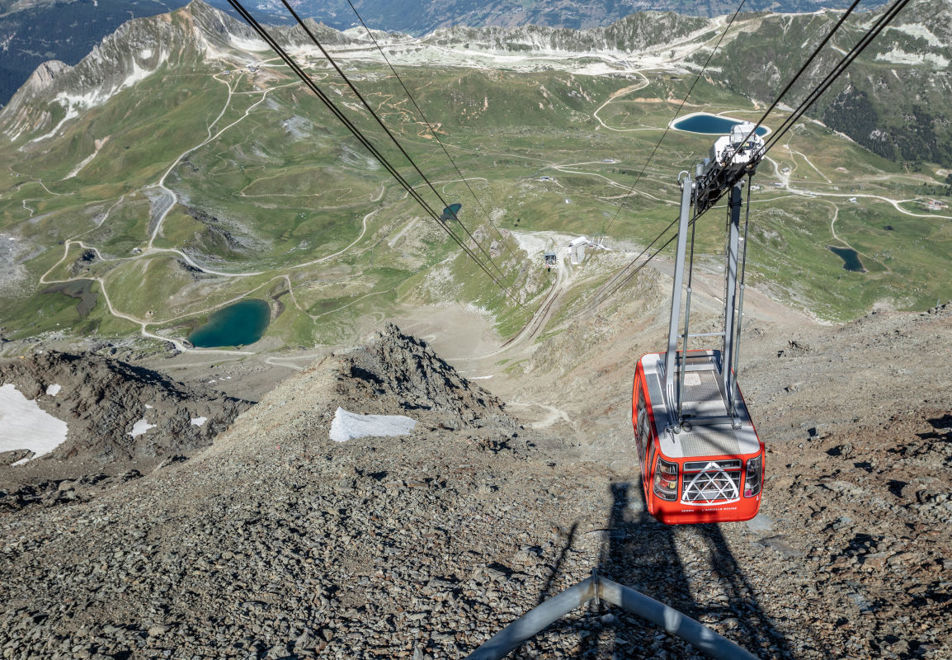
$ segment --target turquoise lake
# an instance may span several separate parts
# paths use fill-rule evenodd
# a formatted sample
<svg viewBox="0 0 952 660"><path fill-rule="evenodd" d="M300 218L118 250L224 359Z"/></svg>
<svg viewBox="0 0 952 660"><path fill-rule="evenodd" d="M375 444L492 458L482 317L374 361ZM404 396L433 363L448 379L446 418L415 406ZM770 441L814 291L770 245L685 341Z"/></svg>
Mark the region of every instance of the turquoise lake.
<svg viewBox="0 0 952 660"><path fill-rule="evenodd" d="M270 323L270 306L266 301L258 299L249 299L232 304L213 313L207 322L188 336L188 340L196 347L216 347L249 345L259 340Z"/></svg>
<svg viewBox="0 0 952 660"><path fill-rule="evenodd" d="M723 135L729 134L732 127L743 122L737 120L705 113L698 113L676 121L672 127L678 130L695 133ZM756 131L758 135L762 136L766 135L769 131L765 126L759 126Z"/></svg>

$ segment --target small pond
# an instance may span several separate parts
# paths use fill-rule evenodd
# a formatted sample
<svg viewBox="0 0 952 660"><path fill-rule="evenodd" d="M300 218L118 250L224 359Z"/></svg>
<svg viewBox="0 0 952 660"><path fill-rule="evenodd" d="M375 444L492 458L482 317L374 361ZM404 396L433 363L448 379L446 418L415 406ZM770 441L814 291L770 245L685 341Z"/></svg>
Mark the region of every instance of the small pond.
<svg viewBox="0 0 952 660"><path fill-rule="evenodd" d="M725 135L730 133L732 127L744 121L726 117L718 116L707 113L696 113L686 116L674 122L671 127L681 131L705 134ZM763 136L769 133L769 129L761 125L756 131L758 135Z"/></svg>
<svg viewBox="0 0 952 660"><path fill-rule="evenodd" d="M844 248L828 246L828 249L837 255L844 261L844 269L853 272L867 272L862 264L856 251L850 248Z"/></svg>
<svg viewBox="0 0 952 660"><path fill-rule="evenodd" d="M214 312L205 324L201 326L189 335L188 339L195 347L213 347L249 345L259 340L270 323L270 306L266 301L258 299L250 299L237 302Z"/></svg>

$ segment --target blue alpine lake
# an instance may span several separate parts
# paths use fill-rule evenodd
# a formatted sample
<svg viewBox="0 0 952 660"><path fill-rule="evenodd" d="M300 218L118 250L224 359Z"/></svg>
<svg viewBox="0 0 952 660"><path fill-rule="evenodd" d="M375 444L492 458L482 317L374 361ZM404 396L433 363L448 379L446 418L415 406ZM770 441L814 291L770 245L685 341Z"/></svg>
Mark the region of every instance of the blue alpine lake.
<svg viewBox="0 0 952 660"><path fill-rule="evenodd" d="M259 340L270 323L270 306L266 301L258 299L249 299L237 302L214 312L205 324L198 328L188 336L188 340L196 347L208 347L239 346L251 344Z"/></svg>
<svg viewBox="0 0 952 660"><path fill-rule="evenodd" d="M853 272L866 272L866 270L862 264L856 251L849 248L843 248L828 246L828 248L842 259L844 263L844 269Z"/></svg>
<svg viewBox="0 0 952 660"><path fill-rule="evenodd" d="M672 127L678 130L694 133L724 135L729 134L733 126L741 123L743 121L714 115L706 113L696 113L681 119L672 124ZM756 131L758 135L762 136L766 135L769 131L765 126L759 126Z"/></svg>

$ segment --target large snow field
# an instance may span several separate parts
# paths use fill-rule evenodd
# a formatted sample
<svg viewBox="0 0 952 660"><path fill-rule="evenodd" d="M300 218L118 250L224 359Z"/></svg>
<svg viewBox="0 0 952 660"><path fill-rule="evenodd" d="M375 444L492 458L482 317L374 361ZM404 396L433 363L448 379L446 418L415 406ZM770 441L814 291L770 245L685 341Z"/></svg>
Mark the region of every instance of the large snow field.
<svg viewBox="0 0 952 660"><path fill-rule="evenodd" d="M50 453L67 439L67 423L60 420L41 409L35 400L29 400L11 384L5 384L0 387L0 452L21 449L26 449L34 452L34 458Z"/></svg>

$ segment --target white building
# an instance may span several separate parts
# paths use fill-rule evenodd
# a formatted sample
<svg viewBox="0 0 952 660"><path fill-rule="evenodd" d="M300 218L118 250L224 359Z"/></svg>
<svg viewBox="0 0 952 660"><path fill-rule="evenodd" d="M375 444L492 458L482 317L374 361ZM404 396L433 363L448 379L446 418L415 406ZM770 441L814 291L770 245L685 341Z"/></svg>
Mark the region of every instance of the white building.
<svg viewBox="0 0 952 660"><path fill-rule="evenodd" d="M585 249L589 242L586 236L581 236L569 242L570 254L570 260L572 265L578 265L583 262L585 255Z"/></svg>

